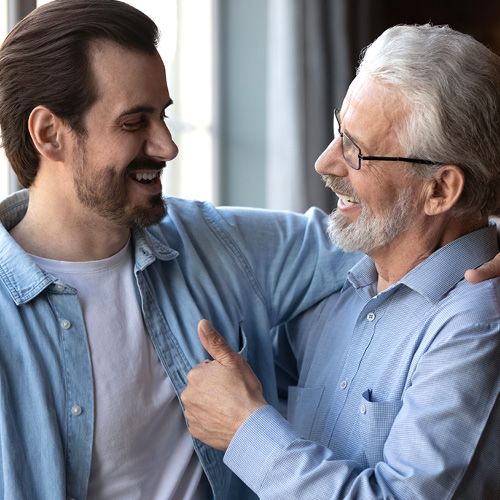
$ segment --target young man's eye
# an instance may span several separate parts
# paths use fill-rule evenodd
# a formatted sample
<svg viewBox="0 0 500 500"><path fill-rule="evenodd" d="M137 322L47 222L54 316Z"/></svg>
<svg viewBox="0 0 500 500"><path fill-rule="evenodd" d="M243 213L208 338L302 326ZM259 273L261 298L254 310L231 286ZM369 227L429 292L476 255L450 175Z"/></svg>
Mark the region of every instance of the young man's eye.
<svg viewBox="0 0 500 500"><path fill-rule="evenodd" d="M121 125L124 130L131 131L137 130L143 127L144 123L144 120L138 120L130 122L125 122Z"/></svg>

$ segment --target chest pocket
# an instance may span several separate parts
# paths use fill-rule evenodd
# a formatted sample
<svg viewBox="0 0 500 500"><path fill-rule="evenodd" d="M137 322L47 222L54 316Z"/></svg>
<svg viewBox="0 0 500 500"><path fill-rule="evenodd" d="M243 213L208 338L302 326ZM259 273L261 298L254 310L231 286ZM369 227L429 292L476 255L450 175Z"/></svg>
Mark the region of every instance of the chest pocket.
<svg viewBox="0 0 500 500"><path fill-rule="evenodd" d="M308 387L290 386L288 389L288 405L287 416L289 421L302 438L309 439L314 422L317 414L320 401L324 390L324 386Z"/></svg>
<svg viewBox="0 0 500 500"><path fill-rule="evenodd" d="M221 329L220 332L231 349L240 355L248 362L249 347L248 343L248 339L243 328L243 323L241 320L238 325L238 329L230 327L223 331ZM238 332L236 335L236 331Z"/></svg>
<svg viewBox="0 0 500 500"><path fill-rule="evenodd" d="M241 355L248 363L248 344L247 337L244 331L241 323L240 322L239 329L239 337L238 354Z"/></svg>
<svg viewBox="0 0 500 500"><path fill-rule="evenodd" d="M395 418L399 412L402 406L402 400L375 402L371 401L370 391L366 390L362 395L360 401L360 407L359 430L367 460L370 467L383 460L383 449Z"/></svg>

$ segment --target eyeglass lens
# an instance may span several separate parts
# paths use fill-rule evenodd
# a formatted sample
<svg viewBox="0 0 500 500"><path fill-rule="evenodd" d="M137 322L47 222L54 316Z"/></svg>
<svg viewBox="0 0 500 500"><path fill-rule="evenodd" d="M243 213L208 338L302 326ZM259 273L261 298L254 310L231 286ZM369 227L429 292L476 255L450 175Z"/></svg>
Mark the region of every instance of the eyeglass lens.
<svg viewBox="0 0 500 500"><path fill-rule="evenodd" d="M358 170L360 169L360 160L359 156L361 153L358 147L352 141L346 133L341 134L340 129L340 125L337 117L337 113L334 113L334 140L341 136L342 138L342 150L344 158L351 168Z"/></svg>

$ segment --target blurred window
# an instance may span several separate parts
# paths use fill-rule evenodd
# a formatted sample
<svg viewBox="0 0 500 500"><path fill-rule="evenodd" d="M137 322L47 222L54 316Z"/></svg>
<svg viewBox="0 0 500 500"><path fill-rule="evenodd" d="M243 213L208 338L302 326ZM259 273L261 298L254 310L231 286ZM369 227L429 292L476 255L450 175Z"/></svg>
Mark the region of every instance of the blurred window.
<svg viewBox="0 0 500 500"><path fill-rule="evenodd" d="M159 27L161 35L159 50L165 64L170 94L175 103L168 111L169 119L168 123L175 141L179 147L179 155L166 169L163 180L165 193L176 196L216 201L218 197L216 175L215 105L215 0L129 0L125 1L141 10L152 18Z"/></svg>

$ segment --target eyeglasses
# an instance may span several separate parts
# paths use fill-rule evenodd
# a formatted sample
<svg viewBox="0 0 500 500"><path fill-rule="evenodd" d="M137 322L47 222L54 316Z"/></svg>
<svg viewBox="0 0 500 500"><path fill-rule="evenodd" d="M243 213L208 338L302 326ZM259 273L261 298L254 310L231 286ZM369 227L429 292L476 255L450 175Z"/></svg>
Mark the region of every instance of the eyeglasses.
<svg viewBox="0 0 500 500"><path fill-rule="evenodd" d="M356 170L361 169L361 160L375 160L382 161L405 162L429 165L442 165L442 163L428 160L404 157L393 157L379 156L363 155L360 148L350 136L347 132L341 132L340 126L339 113L339 109L334 109L333 127L334 129L334 139L341 137L343 157L350 167Z"/></svg>

